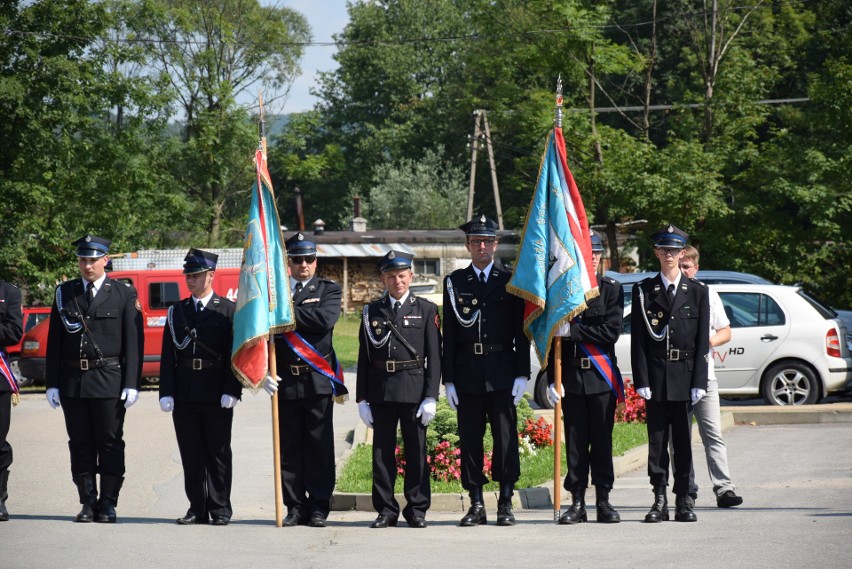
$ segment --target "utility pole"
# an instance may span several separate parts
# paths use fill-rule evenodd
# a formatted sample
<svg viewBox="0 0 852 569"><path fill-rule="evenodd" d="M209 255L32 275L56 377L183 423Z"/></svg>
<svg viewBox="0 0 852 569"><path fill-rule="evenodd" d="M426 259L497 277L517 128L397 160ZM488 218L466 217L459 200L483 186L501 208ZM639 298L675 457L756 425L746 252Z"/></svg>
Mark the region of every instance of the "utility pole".
<svg viewBox="0 0 852 569"><path fill-rule="evenodd" d="M467 219L471 219L473 215L473 208L477 159L478 148L484 131L486 146L488 153L492 184L497 215L498 229L504 230L503 218L493 148L491 139L490 128L485 110L476 110L473 112L474 120L474 134L471 140L471 169L469 189L467 215Z"/></svg>

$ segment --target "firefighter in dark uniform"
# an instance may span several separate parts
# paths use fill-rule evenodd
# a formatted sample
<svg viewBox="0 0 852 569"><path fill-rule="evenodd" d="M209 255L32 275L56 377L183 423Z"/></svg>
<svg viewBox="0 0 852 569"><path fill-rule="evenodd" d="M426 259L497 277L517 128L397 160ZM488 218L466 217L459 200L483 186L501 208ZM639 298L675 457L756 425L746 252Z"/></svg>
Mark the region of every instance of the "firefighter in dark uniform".
<svg viewBox="0 0 852 569"><path fill-rule="evenodd" d="M6 347L15 344L20 341L23 331L22 297L19 288L0 279L0 351L4 360L4 364L0 370L0 521L8 521L9 516L5 503L8 498L8 486L9 468L13 460L13 449L6 439L10 428L11 408L13 400L17 403L18 386L6 359Z"/></svg>
<svg viewBox="0 0 852 569"><path fill-rule="evenodd" d="M675 520L686 522L697 521L689 494L689 474L692 468L690 405L698 402L706 392L708 379L710 311L708 290L703 283L683 276L678 265L689 235L670 225L652 234L656 255L660 264L660 274L637 283L632 292L631 331L632 335L631 352L633 380L637 393L646 400L649 447L648 472L655 497L654 503L644 522L655 523L669 519L667 496L669 461L668 445L670 431L674 450L674 492L676 496Z"/></svg>
<svg viewBox="0 0 852 569"><path fill-rule="evenodd" d="M87 235L75 242L81 279L68 280L57 287L50 317L46 364L47 399L52 408L62 405L69 442L72 478L77 487L82 508L74 521L109 523L116 522L116 506L125 471L125 444L123 438L123 427L126 411L137 399L142 365L143 345L141 310L136 291L132 285L112 280L105 272L110 241L96 236ZM95 474L100 474L99 492Z"/></svg>
<svg viewBox="0 0 852 569"><path fill-rule="evenodd" d="M434 419L441 375L441 348L440 321L436 304L411 294L409 289L413 276L411 267L412 255L392 250L383 257L379 264L381 279L387 290L387 295L365 306L362 315L363 320L360 332L356 393L361 419L373 430L373 478L372 501L378 515L371 528L384 528L397 525L400 510L394 495L396 472L395 454L397 425L401 428L406 464L404 486L404 495L407 503L401 514L411 528L426 528L425 516L431 502L430 469L426 459L426 426Z"/></svg>
<svg viewBox="0 0 852 569"><path fill-rule="evenodd" d="M336 282L316 276L317 262L316 245L299 232L286 241L287 259L296 325L295 331L275 335L275 345L278 379L267 377L263 387L269 394L278 393L283 501L288 510L282 526L308 525L312 527L325 527L335 483L335 458L333 424L333 403L345 399L347 391L337 374L339 367L333 347L333 329L341 314L342 289Z"/></svg>
<svg viewBox="0 0 852 569"><path fill-rule="evenodd" d="M218 254L192 248L185 257L183 271L191 296L169 307L162 343L159 389L160 407L165 412L171 412L184 473L184 487L190 505L185 515L175 521L180 525L207 524L211 518L213 525L227 526L233 513L230 497L233 475L231 441L234 408L241 396L241 386L231 370L230 357L233 340L233 320L236 304L212 291Z"/></svg>
<svg viewBox="0 0 852 569"><path fill-rule="evenodd" d="M459 524L468 527L487 523L482 487L489 482L483 471L483 438L489 421L494 442L491 473L492 479L500 483L496 525L509 526L516 522L511 508L514 485L520 477L520 466L516 407L524 395L530 371L530 355L529 342L523 331L524 300L508 293L505 288L512 274L493 260L497 246L496 223L482 214L459 227L466 233L466 247L472 259L471 265L455 271L445 279L443 301L446 312L444 322L443 382L450 407L458 413L461 460L461 483L470 495L471 507Z"/></svg>
<svg viewBox="0 0 852 569"><path fill-rule="evenodd" d="M572 495L572 504L559 519L559 524L574 524L587 521L585 494L589 480L589 472L596 491L596 520L602 523L619 523L621 517L609 502L609 494L614 482L612 454L612 436L617 400L623 397L623 388L615 354L615 344L621 334L624 297L622 285L611 277L598 276L600 295L588 301L586 310L570 324L570 335L563 339L561 363L562 377L562 392L557 393L553 383L548 390L548 398L553 405L562 400L568 471L563 485ZM597 271L605 248L599 235L592 233L591 240L593 270ZM551 350L549 358L549 369L554 370L555 353Z"/></svg>

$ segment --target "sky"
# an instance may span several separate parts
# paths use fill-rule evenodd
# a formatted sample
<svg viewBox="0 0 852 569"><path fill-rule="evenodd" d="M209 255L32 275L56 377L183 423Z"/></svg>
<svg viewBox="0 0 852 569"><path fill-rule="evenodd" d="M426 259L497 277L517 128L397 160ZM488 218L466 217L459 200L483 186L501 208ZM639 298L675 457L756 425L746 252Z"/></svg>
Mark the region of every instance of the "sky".
<svg viewBox="0 0 852 569"><path fill-rule="evenodd" d="M332 35L342 31L348 22L348 14L346 8L346 0L266 0L262 0L262 4L286 6L301 13L306 17L311 28L313 42L332 42ZM317 71L329 71L338 67L332 57L336 51L336 46L307 46L301 62L302 75L296 79L291 89L290 96L281 112L286 113L301 112L311 109L317 99L309 94L309 90L316 85Z"/></svg>

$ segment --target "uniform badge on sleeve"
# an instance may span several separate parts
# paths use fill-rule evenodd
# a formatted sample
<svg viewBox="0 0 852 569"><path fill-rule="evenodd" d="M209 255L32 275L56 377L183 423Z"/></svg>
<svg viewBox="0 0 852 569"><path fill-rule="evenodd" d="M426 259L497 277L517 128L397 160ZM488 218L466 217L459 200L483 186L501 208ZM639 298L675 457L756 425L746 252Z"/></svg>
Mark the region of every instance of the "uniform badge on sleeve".
<svg viewBox="0 0 852 569"><path fill-rule="evenodd" d="M440 316L436 313L434 321L437 329L440 329Z"/></svg>
<svg viewBox="0 0 852 569"><path fill-rule="evenodd" d="M135 307L137 311L141 313L142 311L141 303L140 302L138 298L135 301Z"/></svg>

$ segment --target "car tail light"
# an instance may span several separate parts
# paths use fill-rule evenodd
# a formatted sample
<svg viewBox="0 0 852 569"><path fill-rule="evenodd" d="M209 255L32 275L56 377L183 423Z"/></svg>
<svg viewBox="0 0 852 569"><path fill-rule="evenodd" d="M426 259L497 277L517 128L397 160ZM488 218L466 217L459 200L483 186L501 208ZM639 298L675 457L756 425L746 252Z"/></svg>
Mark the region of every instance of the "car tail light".
<svg viewBox="0 0 852 569"><path fill-rule="evenodd" d="M840 341L839 336L835 328L831 328L826 335L826 352L828 356L837 357L841 357Z"/></svg>
<svg viewBox="0 0 852 569"><path fill-rule="evenodd" d="M38 351L40 344L38 341L24 341L22 348L22 355L27 357L34 356Z"/></svg>

